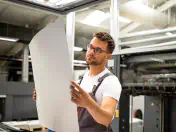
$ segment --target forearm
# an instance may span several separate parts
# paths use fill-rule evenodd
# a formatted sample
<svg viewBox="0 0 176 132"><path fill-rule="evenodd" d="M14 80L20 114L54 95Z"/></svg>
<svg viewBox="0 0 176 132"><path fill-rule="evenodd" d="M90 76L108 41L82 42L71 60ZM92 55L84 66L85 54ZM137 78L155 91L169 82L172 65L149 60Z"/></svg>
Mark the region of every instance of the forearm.
<svg viewBox="0 0 176 132"><path fill-rule="evenodd" d="M87 109L94 119L94 120L100 124L107 126L111 123L113 115L113 114L100 106L94 101L92 101L92 102L87 108Z"/></svg>

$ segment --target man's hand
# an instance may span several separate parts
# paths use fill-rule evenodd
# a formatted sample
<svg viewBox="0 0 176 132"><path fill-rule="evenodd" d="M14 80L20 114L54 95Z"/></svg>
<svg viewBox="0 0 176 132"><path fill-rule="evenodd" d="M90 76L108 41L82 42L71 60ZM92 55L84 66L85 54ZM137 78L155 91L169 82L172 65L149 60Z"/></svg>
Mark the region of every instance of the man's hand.
<svg viewBox="0 0 176 132"><path fill-rule="evenodd" d="M71 97L71 101L77 105L78 106L85 108L87 108L91 106L92 102L94 102L94 101L89 94L82 89L79 84L78 85L75 81L71 81L70 89L71 89L70 93L72 98Z"/></svg>
<svg viewBox="0 0 176 132"><path fill-rule="evenodd" d="M71 91L71 95L72 99L71 99L75 104L79 106L87 109L94 119L94 120L100 124L105 125L103 126L108 126L111 122L113 117L114 111L116 107L118 101L111 97L105 96L102 101L102 105L100 106L93 100L91 96L80 87L80 85L73 81L71 81L71 87L70 85Z"/></svg>
<svg viewBox="0 0 176 132"><path fill-rule="evenodd" d="M36 101L36 97L37 97L36 93L36 89L34 87L33 96L33 100Z"/></svg>

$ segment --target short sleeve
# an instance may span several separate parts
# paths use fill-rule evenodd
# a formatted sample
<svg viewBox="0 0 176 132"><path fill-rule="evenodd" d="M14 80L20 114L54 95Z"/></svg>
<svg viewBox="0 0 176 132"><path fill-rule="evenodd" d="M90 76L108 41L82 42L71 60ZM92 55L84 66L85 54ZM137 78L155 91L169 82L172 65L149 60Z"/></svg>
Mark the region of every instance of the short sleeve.
<svg viewBox="0 0 176 132"><path fill-rule="evenodd" d="M113 98L117 100L118 102L119 100L122 88L121 89L121 85L117 77L115 76L110 76L106 78L105 78L101 85L102 85L103 93L102 92L103 96L103 97L108 96Z"/></svg>

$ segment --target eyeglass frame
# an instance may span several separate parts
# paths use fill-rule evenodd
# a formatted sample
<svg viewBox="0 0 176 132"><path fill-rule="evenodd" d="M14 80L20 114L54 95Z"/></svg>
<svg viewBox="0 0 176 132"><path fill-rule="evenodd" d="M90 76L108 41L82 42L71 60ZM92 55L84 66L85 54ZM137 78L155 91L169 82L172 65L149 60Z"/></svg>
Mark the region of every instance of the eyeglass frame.
<svg viewBox="0 0 176 132"><path fill-rule="evenodd" d="M109 52L105 51L98 47L93 47L92 44L88 44L87 46L87 50L89 50L93 49L94 53L97 54L105 53L110 54ZM100 53L98 53L94 50L99 49L100 51ZM91 45L92 48L90 48Z"/></svg>

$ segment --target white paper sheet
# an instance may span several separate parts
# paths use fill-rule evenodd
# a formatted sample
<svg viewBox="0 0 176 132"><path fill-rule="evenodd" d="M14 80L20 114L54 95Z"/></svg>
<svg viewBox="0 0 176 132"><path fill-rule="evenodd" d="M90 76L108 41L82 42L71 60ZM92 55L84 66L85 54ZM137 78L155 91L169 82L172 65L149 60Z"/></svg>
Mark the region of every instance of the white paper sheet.
<svg viewBox="0 0 176 132"><path fill-rule="evenodd" d="M49 25L41 31L34 37L29 46L31 55L35 84L37 95L37 107L40 124L52 130L59 132L79 132L76 105L71 102L70 91L69 85L72 78L72 73L71 62L69 56L68 46L66 40L66 36L64 26L64 22L61 20L57 20L56 22Z"/></svg>

